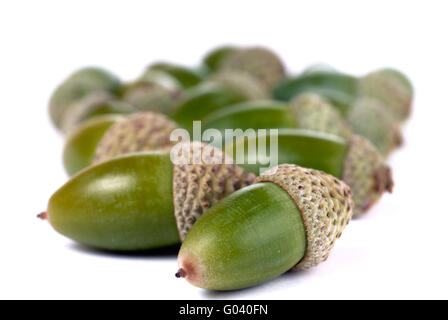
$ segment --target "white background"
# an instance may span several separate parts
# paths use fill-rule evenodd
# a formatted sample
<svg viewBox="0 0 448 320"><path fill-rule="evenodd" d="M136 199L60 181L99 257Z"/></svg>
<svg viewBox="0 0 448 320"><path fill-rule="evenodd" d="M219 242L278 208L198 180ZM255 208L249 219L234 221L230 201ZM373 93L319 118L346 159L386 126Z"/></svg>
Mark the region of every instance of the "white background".
<svg viewBox="0 0 448 320"><path fill-rule="evenodd" d="M448 82L448 39L447 4L442 1L421 1L418 5L411 1L233 1L2 1L0 5L0 99L1 120L0 187L0 298L130 298L183 299L238 298L257 299L370 298L448 298L447 226L448 222L447 194ZM175 250L124 256L93 252L77 245L57 234L46 223L35 219L36 214L45 209L48 197L67 180L61 161L63 137L51 126L47 112L47 102L54 87L74 69L87 65L99 65L111 69L127 80L136 77L148 63L160 59L191 65L198 64L203 53L210 48L223 43L267 45L280 53L290 70L297 72L311 63L324 62L347 72L362 74L381 66L392 66L407 72L416 89L414 111L404 130L405 146L390 158L396 181L394 194L386 197L364 218L351 223L327 261L311 271L287 274L258 287L234 292L219 293L202 290L174 277L177 265Z"/></svg>

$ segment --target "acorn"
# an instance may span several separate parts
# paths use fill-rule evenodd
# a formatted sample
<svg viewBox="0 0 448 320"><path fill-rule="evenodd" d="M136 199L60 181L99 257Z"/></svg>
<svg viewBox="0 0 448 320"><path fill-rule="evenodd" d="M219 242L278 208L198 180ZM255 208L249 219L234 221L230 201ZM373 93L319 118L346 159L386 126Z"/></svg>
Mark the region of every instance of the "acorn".
<svg viewBox="0 0 448 320"><path fill-rule="evenodd" d="M121 115L106 115L104 116L98 116L85 121L74 129L67 137L64 148L63 155L63 161L64 167L68 175L71 176L92 164L97 145L107 130L116 122L123 118Z"/></svg>
<svg viewBox="0 0 448 320"><path fill-rule="evenodd" d="M259 80L248 73L243 72L239 71L223 71L215 74L207 81L209 82L216 83L228 88L236 92L242 96L247 100L260 100L269 98L269 93L264 86Z"/></svg>
<svg viewBox="0 0 448 320"><path fill-rule="evenodd" d="M151 249L176 244L182 239L202 213L221 199L235 191L254 182L255 176L247 173L237 166L218 149L198 142L180 144L174 153L162 152L144 152L129 154L114 158L90 167L80 172L53 194L49 201L47 211L38 217L48 220L56 231L69 238L82 244L100 249L126 251ZM171 157L176 160L173 165Z"/></svg>
<svg viewBox="0 0 448 320"><path fill-rule="evenodd" d="M274 88L272 94L275 99L283 101L289 101L304 93L315 93L325 98L340 112L342 116L346 116L351 105L358 95L359 86L357 78L347 74L328 70L317 70L315 71L302 73L301 75L287 79Z"/></svg>
<svg viewBox="0 0 448 320"><path fill-rule="evenodd" d="M175 276L185 279L197 287L213 290L232 290L245 288L265 282L290 270L307 269L316 266L327 259L336 242L351 219L353 203L349 186L324 172L311 169L305 169L295 165L284 164L270 170L256 180L256 183L231 194L211 207L193 226L183 242L178 258L179 269Z"/></svg>
<svg viewBox="0 0 448 320"><path fill-rule="evenodd" d="M347 121L354 132L364 137L374 144L377 149L383 156L387 157L390 153L401 145L403 140L399 126L387 110L387 107L379 100L366 97L358 98L353 104L347 116Z"/></svg>
<svg viewBox="0 0 448 320"><path fill-rule="evenodd" d="M181 85L184 89L188 89L197 85L203 80L199 72L183 66L175 64L164 62L158 62L149 66L147 70L148 71L154 70L166 72L176 79Z"/></svg>
<svg viewBox="0 0 448 320"><path fill-rule="evenodd" d="M160 112L168 115L174 112L175 109L182 99L182 92L180 89L166 85L153 81L143 80L139 80L125 86L121 93L121 99L125 102L133 106L140 111L149 111Z"/></svg>
<svg viewBox="0 0 448 320"><path fill-rule="evenodd" d="M163 151L169 151L178 141L170 141L170 133L179 126L163 114L151 112L141 112L133 114L114 123L104 134L97 145L93 161L93 163L98 163L123 154L135 152L156 150Z"/></svg>
<svg viewBox="0 0 448 320"><path fill-rule="evenodd" d="M385 162L383 158L369 141L357 135L353 135L346 139L333 135L315 131L295 129L278 129L278 132L268 131L264 134L259 132L258 135L243 135L227 143L224 148L226 153L240 166L248 172L259 174L273 165L288 163L323 171L343 181L350 186L353 195L354 205L354 216L358 217L366 213L381 197L386 192L392 192L393 186L393 181L391 169ZM259 146L260 141L266 145L265 152L260 154L259 147L250 148L249 146ZM245 150L239 153L238 150ZM274 155L269 153L274 151Z"/></svg>
<svg viewBox="0 0 448 320"><path fill-rule="evenodd" d="M345 119L341 115L325 98L313 93L306 93L300 95L290 103L292 109L297 123L297 128L329 133L337 135L348 139L353 133Z"/></svg>
<svg viewBox="0 0 448 320"><path fill-rule="evenodd" d="M69 133L77 127L81 123L89 119L99 116L114 114L120 114L124 115L137 112L137 109L133 106L127 103L117 100L117 98L108 92L100 91L96 91L76 101L69 107L61 124L61 128L64 133Z"/></svg>
<svg viewBox="0 0 448 320"><path fill-rule="evenodd" d="M250 47L248 48L240 49L228 55L222 64L222 70L235 70L245 72L250 74L259 80L269 90L272 88L285 78L286 73L284 64L278 55L268 48L262 47Z"/></svg>
<svg viewBox="0 0 448 320"><path fill-rule="evenodd" d="M95 67L88 67L79 70L73 73L56 88L50 99L49 106L50 116L53 123L58 129L61 129L66 112L71 108L75 102L95 92L104 91L114 94L119 90L121 83L117 77L111 73L101 68Z"/></svg>
<svg viewBox="0 0 448 320"><path fill-rule="evenodd" d="M219 71L222 67L223 63L228 57L230 55L234 53L240 49L235 46L229 45L222 45L211 50L206 54L202 60L202 64L207 70L207 72L211 73Z"/></svg>
<svg viewBox="0 0 448 320"><path fill-rule="evenodd" d="M413 94L413 88L411 82L404 74L397 70L389 68L385 68L374 71L366 75L360 79L360 95L378 99L385 105L388 111L397 122L400 123L410 117Z"/></svg>
<svg viewBox="0 0 448 320"><path fill-rule="evenodd" d="M193 123L193 121L201 120L210 114L216 111L236 103L247 100L246 98L238 92L227 86L215 83L206 82L198 86L189 90L185 91L183 98L171 115L171 118L181 126L191 131Z"/></svg>

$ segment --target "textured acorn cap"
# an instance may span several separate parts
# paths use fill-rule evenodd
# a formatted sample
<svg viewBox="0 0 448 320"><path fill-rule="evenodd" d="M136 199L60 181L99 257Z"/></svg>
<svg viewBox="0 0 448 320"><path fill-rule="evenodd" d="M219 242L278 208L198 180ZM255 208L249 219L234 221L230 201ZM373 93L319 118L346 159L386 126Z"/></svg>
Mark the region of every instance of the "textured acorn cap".
<svg viewBox="0 0 448 320"><path fill-rule="evenodd" d="M285 77L285 68L280 58L273 52L269 49L261 47L253 47L249 48L238 50L228 56L223 63L223 70L237 70L248 73L255 77L269 89L273 87Z"/></svg>
<svg viewBox="0 0 448 320"><path fill-rule="evenodd" d="M409 81L405 76L395 70L387 69L382 69L370 73L360 79L359 83L360 93L363 96L369 96L381 100L386 106L391 115L399 122L406 120L410 116L413 96L413 91L412 86Z"/></svg>
<svg viewBox="0 0 448 320"><path fill-rule="evenodd" d="M350 137L353 133L349 126L336 109L324 98L316 94L307 93L299 96L291 102L291 107L295 116L298 128L334 134L346 138Z"/></svg>
<svg viewBox="0 0 448 320"><path fill-rule="evenodd" d="M349 150L344 162L343 175L343 179L350 187L353 194L353 198L355 202L354 217L357 217L366 212L372 207L374 203L378 201L384 192L392 192L393 184L392 172L389 166L385 164L383 157L378 152L374 146L367 140L354 134L349 140Z"/></svg>
<svg viewBox="0 0 448 320"><path fill-rule="evenodd" d="M142 81L128 85L124 90L122 94L122 100L134 106L141 111L149 111L160 112L166 114L172 113L182 97L181 91L177 89L167 87L158 83Z"/></svg>
<svg viewBox="0 0 448 320"><path fill-rule="evenodd" d="M163 151L169 151L176 142L170 141L170 133L179 126L162 114L151 112L144 112L135 114L129 116L111 126L106 132L98 144L94 158L93 163L98 163L119 155L132 152L158 150Z"/></svg>
<svg viewBox="0 0 448 320"><path fill-rule="evenodd" d="M357 99L351 107L347 116L347 120L352 129L355 133L364 137L370 141L378 150L382 155L386 156L388 155L402 144L402 135L399 127L387 110L387 108L380 100L367 97L362 97Z"/></svg>
<svg viewBox="0 0 448 320"><path fill-rule="evenodd" d="M259 80L248 73L239 71L232 71L230 70L217 73L208 81L215 83L220 84L232 90L248 100L263 100L269 98L269 94L265 87Z"/></svg>
<svg viewBox="0 0 448 320"><path fill-rule="evenodd" d="M293 269L305 269L313 267L326 260L337 239L340 237L344 229L351 219L352 215L353 202L350 189L346 184L330 175L318 170L302 168L296 165L287 164L283 164L268 170L261 176L257 178L256 182L273 182L285 190L292 198L295 202L302 216L306 230L307 238L307 248L304 257Z"/></svg>
<svg viewBox="0 0 448 320"><path fill-rule="evenodd" d="M96 91L73 103L66 112L63 118L62 125L62 131L67 133L73 130L81 122L93 116L108 114L128 114L136 111L134 106L118 101L115 96L108 92L104 91Z"/></svg>
<svg viewBox="0 0 448 320"><path fill-rule="evenodd" d="M175 155L177 160L174 167L173 186L175 215L181 240L183 241L192 226L205 211L221 199L239 189L251 184L255 181L256 175L245 172L242 168L234 164L232 159L227 156L220 150L210 145L199 142L188 142L179 145L177 152L173 149L172 156Z"/></svg>

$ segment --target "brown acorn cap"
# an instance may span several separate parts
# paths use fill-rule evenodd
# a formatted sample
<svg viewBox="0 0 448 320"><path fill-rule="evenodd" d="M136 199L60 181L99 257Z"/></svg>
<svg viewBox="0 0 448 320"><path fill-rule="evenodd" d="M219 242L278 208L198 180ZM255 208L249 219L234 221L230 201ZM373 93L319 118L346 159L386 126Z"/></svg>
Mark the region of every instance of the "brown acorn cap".
<svg viewBox="0 0 448 320"><path fill-rule="evenodd" d="M391 168L385 163L383 158L372 144L365 139L354 134L349 140L349 150L344 163L343 174L343 180L350 186L355 202L354 217L358 217L372 207L374 203L378 201L384 192L392 192L393 186L393 181Z"/></svg>
<svg viewBox="0 0 448 320"><path fill-rule="evenodd" d="M235 70L229 70L227 71L222 71L213 75L209 81L220 84L234 91L244 97L248 100L263 100L269 98L269 94L264 85L259 80L248 73Z"/></svg>
<svg viewBox="0 0 448 320"><path fill-rule="evenodd" d="M199 142L187 142L179 145L178 152L184 151L180 154L175 154L178 159L174 164L173 189L175 215L181 240L183 241L192 226L201 215L210 207L223 198L237 190L253 183L256 177L254 174L245 172L242 168L234 164L232 159L227 156L219 149L207 144ZM173 148L172 155L175 151Z"/></svg>
<svg viewBox="0 0 448 320"><path fill-rule="evenodd" d="M265 85L267 89L270 89L285 77L285 68L280 58L273 52L269 49L262 47L252 47L244 49L238 50L231 54L223 62L223 70L237 70L249 73Z"/></svg>
<svg viewBox="0 0 448 320"><path fill-rule="evenodd" d="M155 150L166 151L170 150L173 145L177 143L176 141L170 141L170 135L173 130L178 128L177 124L162 114L151 112L141 112L129 116L117 122L108 129L98 144L96 150L93 163L98 163L119 155L134 152Z"/></svg>
<svg viewBox="0 0 448 320"><path fill-rule="evenodd" d="M257 178L256 182L273 182L285 190L292 198L295 202L302 216L307 234L307 248L304 257L293 269L305 269L310 268L326 260L336 240L341 236L342 232L351 219L352 215L353 202L350 189L346 184L330 175L318 170L302 168L296 165L286 164L282 164L277 167L267 170L264 174Z"/></svg>
<svg viewBox="0 0 448 320"><path fill-rule="evenodd" d="M347 123L336 109L324 98L316 94L310 93L305 93L294 99L291 103L291 107L296 118L297 128L311 130L333 134L346 138L349 138L353 133Z"/></svg>

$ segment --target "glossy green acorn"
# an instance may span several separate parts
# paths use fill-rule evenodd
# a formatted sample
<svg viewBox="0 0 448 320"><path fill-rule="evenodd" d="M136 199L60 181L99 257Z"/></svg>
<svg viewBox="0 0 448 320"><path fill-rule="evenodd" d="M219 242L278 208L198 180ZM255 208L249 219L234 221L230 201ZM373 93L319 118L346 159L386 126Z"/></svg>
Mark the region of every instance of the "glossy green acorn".
<svg viewBox="0 0 448 320"><path fill-rule="evenodd" d="M330 71L319 71L307 72L296 77L285 80L273 89L273 98L284 101L289 101L303 93L314 93L323 96L328 100L340 111L342 115L346 115L352 103L358 94L358 79L352 76L342 73Z"/></svg>
<svg viewBox="0 0 448 320"><path fill-rule="evenodd" d="M66 113L75 102L84 97L95 92L104 91L114 94L119 90L121 83L117 77L111 73L103 69L96 67L87 67L79 70L73 73L56 88L50 99L49 106L50 116L53 123L57 128L61 128Z"/></svg>
<svg viewBox="0 0 448 320"><path fill-rule="evenodd" d="M126 251L150 249L178 243L186 234L196 220L207 208L234 191L252 183L255 177L235 165L207 162L208 152L196 163L188 163L173 164L169 152L148 152L130 154L108 160L87 168L76 175L50 197L46 213L39 217L47 219L55 230L67 237L79 243L101 249ZM187 151L187 158L199 150L199 155L210 150L207 146L200 143L192 143ZM215 155L225 157L219 150L215 149Z"/></svg>
<svg viewBox="0 0 448 320"><path fill-rule="evenodd" d="M156 70L165 72L169 74L177 80L185 90L186 89L193 87L199 84L203 79L199 72L193 70L186 67L174 64L161 62L150 65L148 70Z"/></svg>
<svg viewBox="0 0 448 320"><path fill-rule="evenodd" d="M261 174L260 169L266 169L273 165L287 163L299 165L303 167L321 170L342 180L350 186L355 204L354 215L359 216L368 211L381 197L383 193L392 191L393 185L391 170L382 157L369 141L353 134L348 140L333 135L312 131L296 129L279 129L277 133L268 130L265 134L240 136L225 146L225 152L240 166L250 173ZM265 153L260 155L258 148L260 142L267 144ZM277 160L270 154L271 150L277 155Z"/></svg>
<svg viewBox="0 0 448 320"><path fill-rule="evenodd" d="M247 99L240 94L232 90L225 86L208 83L203 85L193 88L186 92L181 102L171 116L178 124L187 129L191 130L194 121L202 120L208 115L218 110Z"/></svg>
<svg viewBox="0 0 448 320"><path fill-rule="evenodd" d="M228 196L209 209L192 228L183 243L178 257L179 269L175 276L185 278L195 286L213 290L233 290L253 286L278 276L291 269L310 268L326 260L336 240L350 221L352 204L350 190L344 183L325 173L292 165L280 165L275 171L267 172L266 176L259 177L256 184L244 188Z"/></svg>
<svg viewBox="0 0 448 320"><path fill-rule="evenodd" d="M92 164L93 159L98 142L101 140L104 134L111 126L122 118L120 115L108 115L106 116L99 116L86 121L80 125L68 135L64 148L63 155L63 161L65 169L68 175L71 176Z"/></svg>

